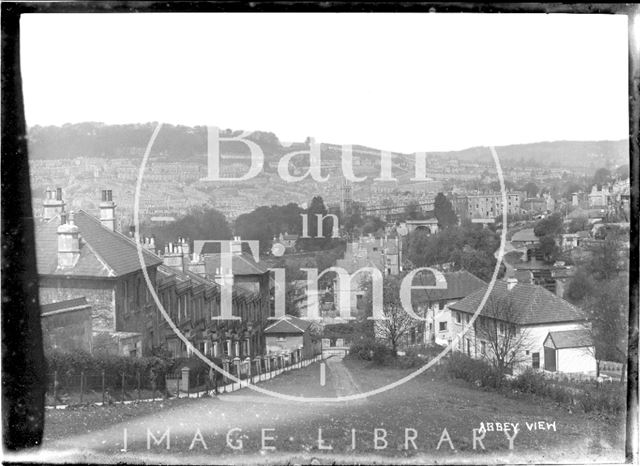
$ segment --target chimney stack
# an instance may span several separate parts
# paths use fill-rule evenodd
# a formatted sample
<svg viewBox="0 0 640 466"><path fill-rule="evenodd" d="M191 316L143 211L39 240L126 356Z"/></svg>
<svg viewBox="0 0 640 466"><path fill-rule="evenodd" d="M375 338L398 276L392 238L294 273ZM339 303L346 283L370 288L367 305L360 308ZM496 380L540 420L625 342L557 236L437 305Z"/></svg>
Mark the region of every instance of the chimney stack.
<svg viewBox="0 0 640 466"><path fill-rule="evenodd" d="M43 202L43 216L44 220L49 220L57 215L61 214L64 210L65 203L62 198L62 188L58 187L54 190L47 187L45 194L45 198Z"/></svg>
<svg viewBox="0 0 640 466"><path fill-rule="evenodd" d="M68 220L65 215L65 222L60 225L57 230L58 240L58 267L63 269L74 267L78 260L80 255L79 228L74 224L73 217L73 213L69 212Z"/></svg>
<svg viewBox="0 0 640 466"><path fill-rule="evenodd" d="M116 204L112 200L112 190L102 190L101 194L100 213L100 220L103 225L113 231L115 231L116 222L115 213Z"/></svg>
<svg viewBox="0 0 640 466"><path fill-rule="evenodd" d="M237 255L241 255L242 253L242 246L241 237L239 236L234 236L234 237L231 244L231 250L232 254Z"/></svg>

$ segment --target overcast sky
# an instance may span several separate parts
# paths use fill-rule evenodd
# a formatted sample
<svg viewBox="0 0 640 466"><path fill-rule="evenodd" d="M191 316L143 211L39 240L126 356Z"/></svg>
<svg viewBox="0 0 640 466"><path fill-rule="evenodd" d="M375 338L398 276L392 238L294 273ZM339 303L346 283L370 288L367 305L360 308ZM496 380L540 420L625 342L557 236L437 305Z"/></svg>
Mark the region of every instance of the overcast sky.
<svg viewBox="0 0 640 466"><path fill-rule="evenodd" d="M619 15L328 14L46 14L22 16L22 63L27 125L91 121L126 123L155 121L192 125L214 125L223 128L272 131L285 141L299 141L310 135L322 142L365 145L404 152L460 149L478 145L497 145L556 140L624 139L628 135L627 17Z"/></svg>

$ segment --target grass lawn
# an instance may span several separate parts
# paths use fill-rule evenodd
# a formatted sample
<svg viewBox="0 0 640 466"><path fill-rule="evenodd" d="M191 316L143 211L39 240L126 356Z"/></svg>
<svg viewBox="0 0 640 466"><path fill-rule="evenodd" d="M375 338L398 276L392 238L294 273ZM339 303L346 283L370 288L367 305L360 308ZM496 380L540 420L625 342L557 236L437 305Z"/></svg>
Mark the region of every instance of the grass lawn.
<svg viewBox="0 0 640 466"><path fill-rule="evenodd" d="M530 396L517 398L478 389L458 380L449 380L441 375L428 371L403 385L362 401L334 403L303 403L276 398L246 389L216 398L171 401L124 406L71 411L47 412L47 439L44 446L53 449L81 449L84 460L146 461L168 463L255 463L308 462L312 456L340 463L400 462L527 462L570 462L619 461L623 459L624 434L623 419L605 418L567 410L552 402ZM320 364L315 363L306 368L286 373L259 386L284 394L311 397L331 397L336 395L336 386L345 386L328 370L325 386L320 384ZM345 359L344 365L360 390L367 391L399 379L412 370L371 367L370 363ZM472 430L482 423L517 423L520 428L511 451L504 432L489 431L474 451ZM159 436L171 427L171 448L168 452L164 445L147 447L147 429ZM242 448L235 451L226 442L230 429L234 429L232 439L242 441ZM193 440L198 428L208 448ZM437 448L446 428L454 450L446 440ZM262 435L273 438L265 442L276 450L263 449ZM122 452L124 427L128 432L126 452ZM529 430L526 423L545 426L544 430ZM384 441L375 442L376 428L379 436L385 435ZM406 436L414 437L415 441L407 444ZM352 450L352 435L357 440Z"/></svg>

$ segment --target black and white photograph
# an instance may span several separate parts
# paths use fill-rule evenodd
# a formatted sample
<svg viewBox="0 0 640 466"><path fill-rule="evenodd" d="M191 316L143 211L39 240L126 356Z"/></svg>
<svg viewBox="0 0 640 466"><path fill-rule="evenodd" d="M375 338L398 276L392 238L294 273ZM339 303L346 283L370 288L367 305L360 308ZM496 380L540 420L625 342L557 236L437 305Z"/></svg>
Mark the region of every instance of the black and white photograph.
<svg viewBox="0 0 640 466"><path fill-rule="evenodd" d="M18 2L2 4L2 399L4 460L16 463L187 464L620 464L638 462L638 104L640 33L637 6L521 6L449 9L417 3L377 10L374 4L204 3L107 2L103 4Z"/></svg>

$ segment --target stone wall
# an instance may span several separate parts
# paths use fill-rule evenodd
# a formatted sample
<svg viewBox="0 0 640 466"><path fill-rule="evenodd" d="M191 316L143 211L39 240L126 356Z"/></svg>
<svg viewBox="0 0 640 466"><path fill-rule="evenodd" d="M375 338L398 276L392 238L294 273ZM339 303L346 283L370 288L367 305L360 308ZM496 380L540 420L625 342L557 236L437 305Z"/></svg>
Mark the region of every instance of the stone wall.
<svg viewBox="0 0 640 466"><path fill-rule="evenodd" d="M115 294L114 290L115 280L106 278L96 279L87 279L71 277L41 277L39 290L40 304L46 304L78 298L85 297L92 308L92 326L94 331L115 331Z"/></svg>

